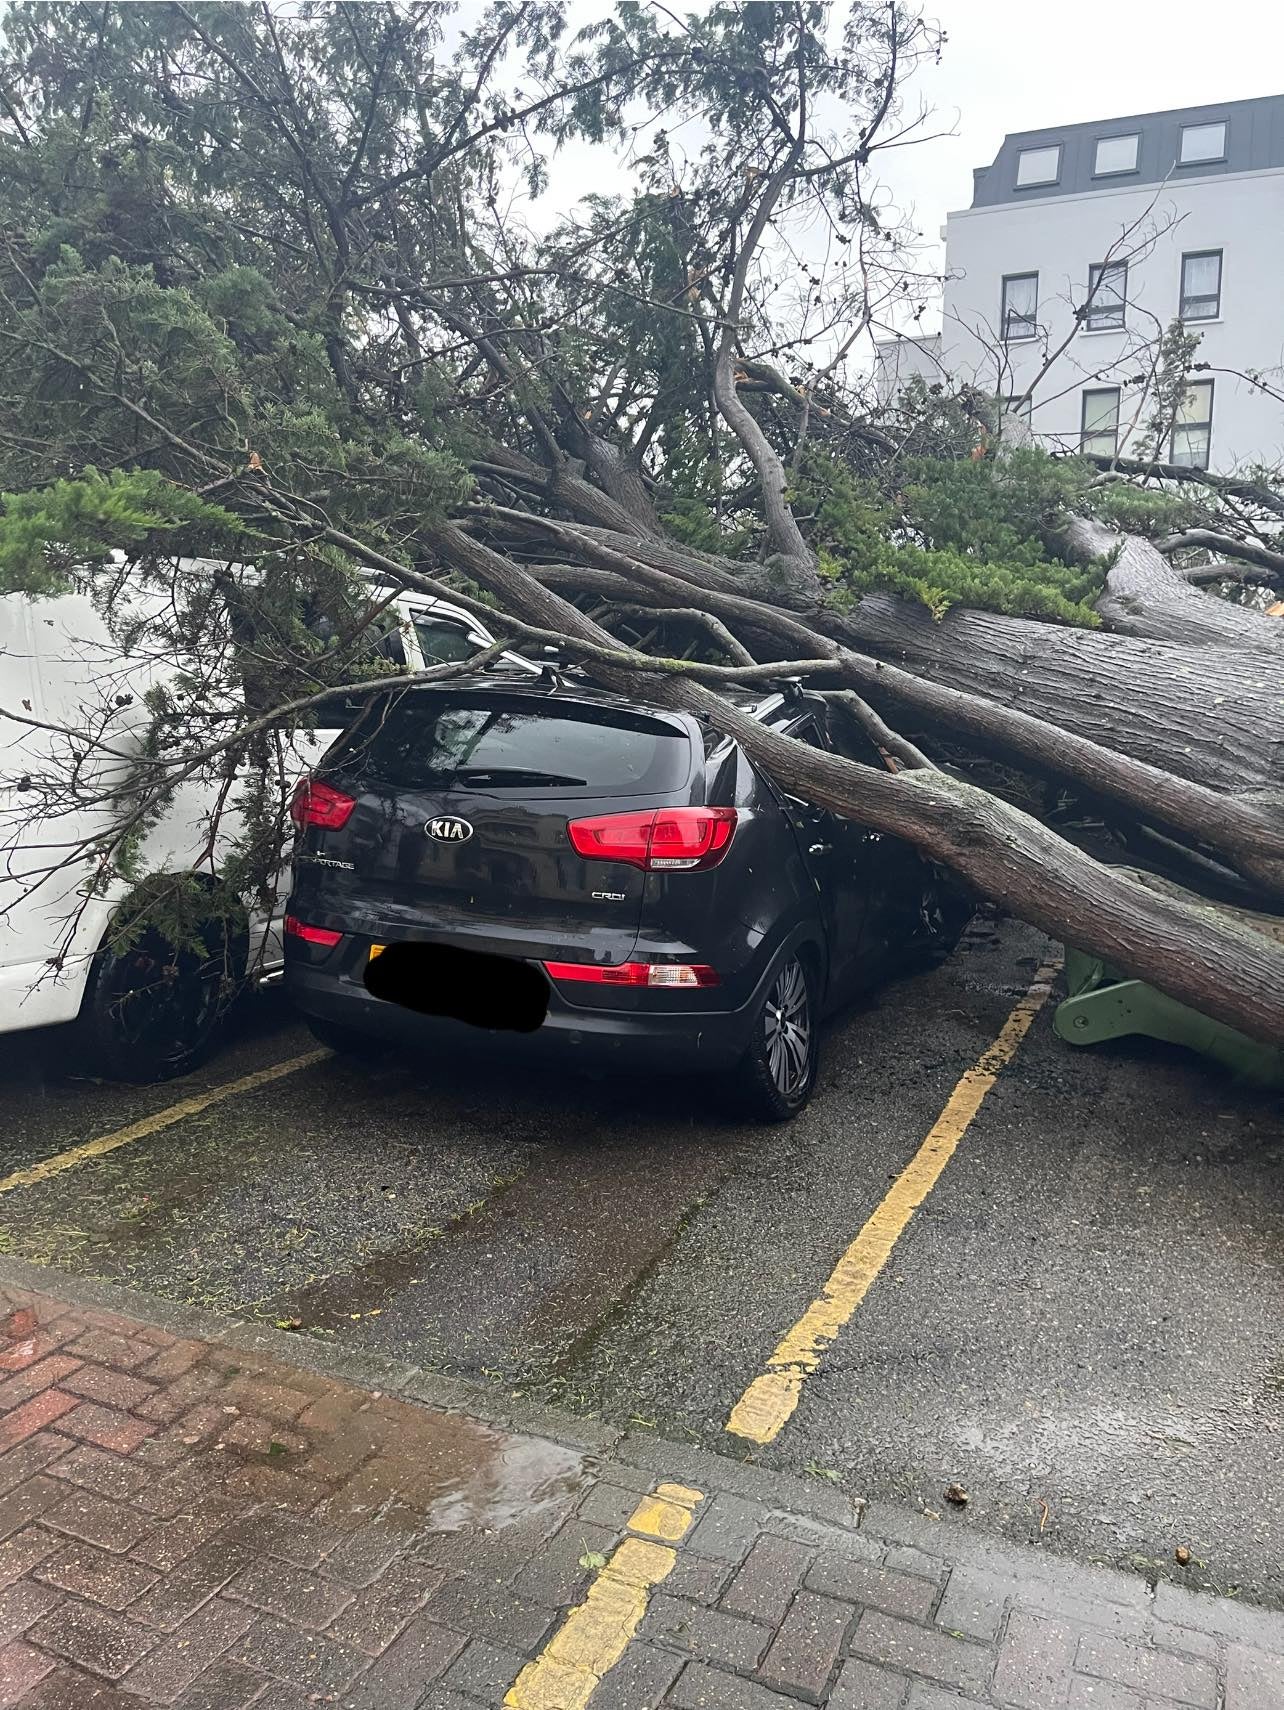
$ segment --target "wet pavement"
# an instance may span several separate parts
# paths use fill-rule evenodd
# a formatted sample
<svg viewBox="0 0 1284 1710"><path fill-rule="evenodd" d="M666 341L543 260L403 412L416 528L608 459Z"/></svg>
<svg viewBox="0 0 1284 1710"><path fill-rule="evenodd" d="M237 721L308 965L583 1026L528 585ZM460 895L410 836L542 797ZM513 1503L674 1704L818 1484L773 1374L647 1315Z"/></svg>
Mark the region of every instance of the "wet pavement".
<svg viewBox="0 0 1284 1710"><path fill-rule="evenodd" d="M0 1704L19 1710L300 1710L323 1703L356 1710L624 1710L937 1710L963 1704L1006 1710L1276 1710L1284 1693L1284 1616L1119 1572L1069 1563L1033 1546L995 1546L963 1519L934 1520L888 1503L864 1504L814 1482L545 1409L494 1407L496 1390L126 1290L0 1257Z"/></svg>
<svg viewBox="0 0 1284 1710"><path fill-rule="evenodd" d="M831 1028L820 1096L791 1128L750 1129L723 1115L714 1090L678 1081L586 1080L567 1072L511 1070L492 1060L357 1067L330 1059L201 1111L121 1149L3 1197L0 1247L15 1255L496 1385L590 1416L742 1458L747 1446L725 1433L726 1416L929 1131L959 1078L989 1046L1048 946L1033 933L979 924L946 969L900 983ZM778 1440L755 1458L825 1487L939 1512L947 1484L967 1489L969 1526L1074 1555L1284 1606L1284 1364L1284 1130L1278 1100L1239 1089L1199 1061L1137 1042L1077 1054L1057 1041L1042 1013ZM72 1081L59 1039L0 1041L5 1117L1 1170L21 1169L170 1107L178 1099L307 1051L312 1043L278 998L262 998L241 1035L198 1075L171 1087L122 1088Z"/></svg>

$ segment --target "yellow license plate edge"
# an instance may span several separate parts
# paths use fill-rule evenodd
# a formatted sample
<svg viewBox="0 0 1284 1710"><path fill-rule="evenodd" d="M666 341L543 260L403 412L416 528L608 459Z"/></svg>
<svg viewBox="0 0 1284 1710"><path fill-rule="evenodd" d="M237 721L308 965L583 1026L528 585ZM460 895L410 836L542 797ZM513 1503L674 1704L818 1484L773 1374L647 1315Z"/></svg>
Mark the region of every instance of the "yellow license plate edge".
<svg viewBox="0 0 1284 1710"><path fill-rule="evenodd" d="M372 944L369 949L368 960L373 960L384 952L386 945L380 944Z"/></svg>

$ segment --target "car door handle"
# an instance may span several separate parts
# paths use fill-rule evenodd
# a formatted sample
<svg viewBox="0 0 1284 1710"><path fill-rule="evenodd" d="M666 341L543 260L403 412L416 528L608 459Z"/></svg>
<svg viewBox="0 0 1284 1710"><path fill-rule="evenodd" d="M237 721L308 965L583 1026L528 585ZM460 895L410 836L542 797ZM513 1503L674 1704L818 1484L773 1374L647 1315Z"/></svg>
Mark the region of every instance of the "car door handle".
<svg viewBox="0 0 1284 1710"><path fill-rule="evenodd" d="M832 852L833 845L822 842L818 842L810 845L808 849L808 854L815 855Z"/></svg>

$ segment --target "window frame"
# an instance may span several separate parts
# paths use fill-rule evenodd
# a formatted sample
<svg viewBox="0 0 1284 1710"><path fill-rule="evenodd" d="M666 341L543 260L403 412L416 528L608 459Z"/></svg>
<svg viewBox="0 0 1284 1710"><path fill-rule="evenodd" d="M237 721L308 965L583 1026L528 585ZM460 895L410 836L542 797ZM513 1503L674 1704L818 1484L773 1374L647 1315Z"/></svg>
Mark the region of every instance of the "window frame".
<svg viewBox="0 0 1284 1710"><path fill-rule="evenodd" d="M1094 139L1093 178L1112 177L1136 173L1139 169L1141 133L1137 132L1111 134ZM1134 145L1132 163L1125 167L1100 167L1099 162L1099 153L1103 144L1131 141Z"/></svg>
<svg viewBox="0 0 1284 1710"><path fill-rule="evenodd" d="M1080 453L1097 456L1117 457L1119 452L1122 394L1121 386L1085 388L1081 396ZM1107 395L1114 397L1114 426L1112 435L1113 445L1109 451L1089 450L1087 440L1107 437L1100 429L1088 431L1088 399Z"/></svg>
<svg viewBox="0 0 1284 1710"><path fill-rule="evenodd" d="M429 611L413 612L410 619L419 652L426 668L449 663L461 663L489 645L464 621L452 616L439 616ZM442 655L430 652L425 645L425 635L433 632L448 632L462 636L468 645L468 652L460 655Z"/></svg>
<svg viewBox="0 0 1284 1710"><path fill-rule="evenodd" d="M1202 418L1188 421L1174 421L1169 438L1169 462L1175 466L1205 470L1211 465L1211 436L1215 396L1215 382L1213 378L1202 376L1189 382L1186 391L1186 396L1198 392L1207 397L1207 412ZM1203 431L1205 436L1203 448L1203 461L1180 457L1177 450L1177 435L1181 430L1192 430Z"/></svg>
<svg viewBox="0 0 1284 1710"><path fill-rule="evenodd" d="M1224 268L1224 249L1218 248L1183 252L1181 256L1179 279L1179 299L1178 318L1184 323L1188 320L1195 322L1204 322L1220 319L1221 311ZM1209 293L1186 293L1186 269L1188 261L1215 258L1217 262L1217 288L1213 298L1214 308L1211 314L1187 315L1186 304L1188 300L1208 299Z"/></svg>
<svg viewBox="0 0 1284 1710"><path fill-rule="evenodd" d="M799 741L822 752L832 752L829 735L817 710L809 707L805 712L775 727L779 733ZM828 823L833 817L828 809L822 808L791 792L777 781L772 780L773 787L778 790L781 798L789 806L815 816L817 823Z"/></svg>
<svg viewBox="0 0 1284 1710"><path fill-rule="evenodd" d="M1022 272L1001 275L1001 340L1004 344L1033 341L1038 338L1039 271L1027 270ZM1009 285L1026 280L1034 280L1033 309L1028 316L1023 314L1018 317L1023 323L1028 323L1030 330L1016 334L1010 333L1009 328L1013 315L1008 306Z"/></svg>
<svg viewBox="0 0 1284 1710"><path fill-rule="evenodd" d="M811 707L782 727L782 734L823 751L829 752L828 732L823 728L817 709Z"/></svg>
<svg viewBox="0 0 1284 1710"><path fill-rule="evenodd" d="M845 717L835 717L826 709L815 709L794 722L783 726L782 733L804 741L821 750L878 771L894 771L898 769L874 738ZM782 791L790 801L806 808L810 814L824 815L826 819L842 824L841 817Z"/></svg>
<svg viewBox="0 0 1284 1710"><path fill-rule="evenodd" d="M699 747L675 725L638 711L602 704L550 702L495 685L467 690L462 702L427 685L406 685L391 676L383 693L368 696L330 753L336 769L404 791L441 788L440 777L451 776L450 789L469 790L458 775L469 771L500 770L506 762L499 755L477 758L480 740L514 735L501 729L504 719L517 720L523 738L536 726L550 770L567 759L551 752L555 745L547 727L567 727L590 727L604 739L596 747L611 749L602 766L589 770L586 784L548 786L561 798L590 800L631 794L646 796L687 787L698 762ZM620 734L652 739L653 750L631 779L621 763ZM451 716L478 717L473 728L437 735L438 722ZM486 787L495 791L530 790L531 785L497 779ZM685 752L662 750L671 739L686 743ZM433 744L441 751L437 767L428 764ZM508 760L526 770L526 763L514 754ZM429 783L431 772L441 775Z"/></svg>
<svg viewBox="0 0 1284 1710"><path fill-rule="evenodd" d="M1178 168L1220 163L1227 160L1229 127L1227 119L1217 120L1202 120L1182 124L1179 128L1178 149L1175 163ZM1220 127L1222 134L1221 153L1195 156L1188 159L1184 156L1185 140L1188 133L1203 130L1212 130Z"/></svg>
<svg viewBox="0 0 1284 1710"><path fill-rule="evenodd" d="M1083 329L1089 332L1120 331L1125 329L1127 323L1128 261L1089 264L1088 293L1084 306ZM1098 290L1102 278L1108 272L1122 272L1122 284L1117 303L1113 302L1104 310L1099 300L1094 303L1094 295ZM1117 314L1117 319L1102 319L1103 314Z"/></svg>
<svg viewBox="0 0 1284 1710"><path fill-rule="evenodd" d="M1060 183L1064 150L1062 142L1029 146L1017 150L1014 177L1014 188L1018 190L1027 190L1047 187ZM1055 163L1052 175L1023 182L1021 177L1022 161L1028 155L1054 154Z"/></svg>
<svg viewBox="0 0 1284 1710"><path fill-rule="evenodd" d="M1000 433L1005 420L1015 420L1023 422L1028 426L1032 426L1033 398L1028 392L1018 393L999 394L996 399Z"/></svg>

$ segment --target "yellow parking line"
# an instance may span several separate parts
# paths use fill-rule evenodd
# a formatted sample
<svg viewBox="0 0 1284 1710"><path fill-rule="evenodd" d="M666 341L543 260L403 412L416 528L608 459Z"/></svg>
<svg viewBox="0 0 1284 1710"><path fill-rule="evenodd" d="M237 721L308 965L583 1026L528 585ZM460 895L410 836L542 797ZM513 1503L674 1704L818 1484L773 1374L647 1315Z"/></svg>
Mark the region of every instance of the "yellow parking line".
<svg viewBox="0 0 1284 1710"><path fill-rule="evenodd" d="M644 1616L652 1589L670 1573L678 1554L673 1547L688 1531L702 1492L675 1484L661 1484L653 1494L643 1497L628 1522L630 1530L646 1536L625 1538L591 1584L585 1602L573 1609L538 1657L524 1668L502 1702L511 1710L582 1710L605 1674L618 1662Z"/></svg>
<svg viewBox="0 0 1284 1710"><path fill-rule="evenodd" d="M331 1054L326 1050L318 1049L281 1062L178 1102L129 1126L84 1143L28 1168L16 1171L0 1180L0 1194L36 1184L85 1162L146 1137L239 1093L251 1091L317 1063Z"/></svg>
<svg viewBox="0 0 1284 1710"><path fill-rule="evenodd" d="M725 1430L760 1445L773 1441L797 1408L806 1376L818 1368L822 1355L854 1315L915 1212L936 1183L1002 1068L1010 1061L1047 998L1062 961L1054 957L1041 966L1028 990L1009 1014L993 1044L961 1078L924 1142L839 1260L820 1295L778 1344L765 1370L745 1391L729 1415Z"/></svg>

